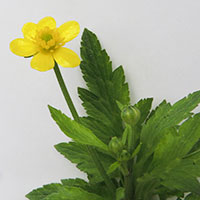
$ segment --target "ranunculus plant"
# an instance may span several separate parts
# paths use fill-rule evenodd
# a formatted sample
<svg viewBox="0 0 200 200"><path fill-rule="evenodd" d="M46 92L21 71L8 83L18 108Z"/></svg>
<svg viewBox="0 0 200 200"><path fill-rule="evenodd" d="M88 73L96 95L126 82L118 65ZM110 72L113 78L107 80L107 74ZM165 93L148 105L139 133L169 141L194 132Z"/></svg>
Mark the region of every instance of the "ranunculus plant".
<svg viewBox="0 0 200 200"><path fill-rule="evenodd" d="M73 21L68 22L57 28L55 21L51 16L41 19L38 24L32 23L25 24L22 30L25 37L11 41L10 50L17 55L25 57L33 57L31 61L31 67L40 71L45 71L53 68L62 91L74 119L71 119L59 110L51 106L49 108L51 115L63 133L73 140L68 143L62 143L55 145L56 150L73 163L82 171L87 174L88 180L78 179L64 179L59 183L48 184L27 194L26 197L31 200L151 200L156 196L162 200L174 196L178 199L191 200L200 200L200 184L198 180L200 173L200 113L195 114L191 112L200 104L200 91L194 92L172 105L164 100L155 109L151 109L153 98L142 99L131 106L128 85L125 81L125 77L122 65L112 70L112 64L106 52L101 46L95 34L87 29L83 31L81 46L81 63L77 54L63 45L77 36L79 32L79 26L77 22ZM78 88L78 93L88 116L80 117L74 106L66 87L58 66L69 67L74 67L79 65L88 88Z"/></svg>

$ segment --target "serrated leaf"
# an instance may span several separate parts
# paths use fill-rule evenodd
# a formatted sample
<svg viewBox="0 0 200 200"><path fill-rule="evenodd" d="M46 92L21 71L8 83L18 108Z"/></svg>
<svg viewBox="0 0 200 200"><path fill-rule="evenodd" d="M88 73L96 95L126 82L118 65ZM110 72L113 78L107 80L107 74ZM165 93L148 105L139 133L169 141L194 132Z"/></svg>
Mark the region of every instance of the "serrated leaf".
<svg viewBox="0 0 200 200"><path fill-rule="evenodd" d="M183 158L186 154L187 155L195 144L200 138L200 114L196 114L195 116L190 118L181 125L178 131L174 128L171 128L171 129L167 131L170 133L165 134L160 143L156 148L154 153L154 157L152 163L152 168L156 167L157 168L161 166L162 164L163 168L169 164L169 163L174 161L174 160Z"/></svg>
<svg viewBox="0 0 200 200"><path fill-rule="evenodd" d="M64 186L68 186L79 187L88 192L93 193L94 193L101 196L105 198L105 199L112 200L112 195L111 197L110 192L107 187L104 183L100 183L92 184L85 181L81 179L77 178L75 179L67 179L61 180L61 181Z"/></svg>
<svg viewBox="0 0 200 200"><path fill-rule="evenodd" d="M148 98L144 99L141 99L135 106L139 109L141 114L139 122L136 124L140 124L141 125L146 120L148 115L149 115L152 104L153 98Z"/></svg>
<svg viewBox="0 0 200 200"><path fill-rule="evenodd" d="M200 185L197 180L197 176L200 175L200 166L194 164L195 160L194 157L196 157L196 162L198 157L194 155L187 159L181 159L191 150L195 143L199 140L200 136L200 114L196 114L195 116L190 118L183 123L180 127L178 131L174 128L168 129L166 135L164 132L164 136L159 144L156 148L154 154L153 160L148 170L154 176L161 179L163 185L171 190L179 190L183 192L188 192L190 191L198 193L200 189Z"/></svg>
<svg viewBox="0 0 200 200"><path fill-rule="evenodd" d="M82 36L81 49L81 56L83 61L80 66L83 74L83 76L90 91L97 96L107 98L111 95L117 100L124 104L128 104L130 100L129 96L129 92L126 83L124 83L125 79L123 70L121 66L112 72L112 64L108 55L105 50L102 50L100 43L96 35L87 29L85 29ZM112 88L108 88L108 83L112 83ZM125 93L127 95L121 95ZM117 89L117 91L113 90Z"/></svg>
<svg viewBox="0 0 200 200"><path fill-rule="evenodd" d="M114 137L115 133L113 131L112 127L110 127L93 118L89 117L82 117L81 119L80 117L81 123L81 124L90 129L100 140L106 144L108 144L110 140L111 136L110 135L113 135ZM109 134L108 133L109 131Z"/></svg>
<svg viewBox="0 0 200 200"><path fill-rule="evenodd" d="M54 119L59 127L67 136L71 138L75 141L81 144L89 145L97 147L105 151L108 151L108 149L107 145L106 145L93 134L91 130L78 123L77 122L72 120L62 113L61 111L49 106L49 109L51 113L52 118Z"/></svg>
<svg viewBox="0 0 200 200"><path fill-rule="evenodd" d="M147 122L144 126L141 133L141 140L142 144L143 144L140 152L139 157L141 161L137 166L140 172L137 173L141 173L141 168L144 164L144 163L153 152L160 141L164 136L164 131L169 128L175 126L183 120L190 116L190 112L199 104L200 100L200 91L197 91L180 100L172 106L168 103L168 104L164 103L157 109L155 113Z"/></svg>
<svg viewBox="0 0 200 200"><path fill-rule="evenodd" d="M195 152L194 152L191 154L189 154L180 161L179 165L175 166L178 168L184 171L189 172L191 176L196 177L200 177L200 150L199 150Z"/></svg>
<svg viewBox="0 0 200 200"><path fill-rule="evenodd" d="M89 200L87 199L96 200L101 200L105 199L107 200L111 200L106 187L103 185L98 184L96 185L91 185L85 181L81 179L64 179L66 180L62 180L62 184L58 184L56 183L45 185L42 187L34 190L25 196L29 199L32 200L71 200L80 199Z"/></svg>
<svg viewBox="0 0 200 200"><path fill-rule="evenodd" d="M169 172L171 173L165 173L167 174L163 176L163 180L161 183L161 184L170 189L176 189L185 192L193 192L200 195L200 184L197 179L197 178L191 175L189 171L184 171L186 170L182 169L175 167L177 168L175 168Z"/></svg>
<svg viewBox="0 0 200 200"><path fill-rule="evenodd" d="M120 115L120 111L116 103L117 100L123 104L129 104L129 92L127 83L125 83L125 78L123 69L121 66L116 69L112 72L112 64L108 55L105 50L102 50L101 46L95 34L85 28L82 38L81 47L81 54L82 60L80 67L83 74L83 77L88 87L88 90L81 88L78 89L79 95L82 101L83 101L83 105L89 117L83 119L84 125L85 125L94 132L97 137L101 139L108 144L111 137L116 136L121 137L123 130L122 122ZM103 126L104 130L101 134L98 130Z"/></svg>
<svg viewBox="0 0 200 200"><path fill-rule="evenodd" d="M44 200L47 196L58 192L61 187L62 189L62 185L57 183L53 183L51 184L45 185L41 188L36 189L31 192L25 196L30 200Z"/></svg>
<svg viewBox="0 0 200 200"><path fill-rule="evenodd" d="M174 162L174 160L178 157L174 153L176 145L178 145L178 138L177 133L175 128L170 128L172 129L167 130L165 134L164 132L164 136L160 142L157 146L154 152L153 159L150 166L149 167L148 172L154 170L152 171L156 171L156 172L159 177L159 172L162 173L165 168L169 168L170 162Z"/></svg>
<svg viewBox="0 0 200 200"><path fill-rule="evenodd" d="M79 199L86 200L104 200L104 198L100 196L93 193L90 193L80 188L74 187L70 187L66 186L64 187L57 192L59 193L54 193L46 197L44 200L75 200Z"/></svg>
<svg viewBox="0 0 200 200"><path fill-rule="evenodd" d="M157 106L156 107L156 108L151 111L147 118L146 122L151 118L160 107L168 103L166 102L168 101L164 100Z"/></svg>
<svg viewBox="0 0 200 200"><path fill-rule="evenodd" d="M88 187L88 182L85 181L85 180L78 178L74 179L62 179L61 182L64 186L68 186L79 187L83 188Z"/></svg>
<svg viewBox="0 0 200 200"><path fill-rule="evenodd" d="M73 163L77 164L77 168L84 172L88 174L88 177L91 182L95 182L94 183L103 181L103 180L92 159L89 153L88 152L87 148L85 145L81 145L74 142L71 142L67 143L62 143L55 145L56 150L66 157L68 159ZM104 167L106 171L109 167L114 161L111 157L102 153L97 151L99 157L103 166L105 166Z"/></svg>

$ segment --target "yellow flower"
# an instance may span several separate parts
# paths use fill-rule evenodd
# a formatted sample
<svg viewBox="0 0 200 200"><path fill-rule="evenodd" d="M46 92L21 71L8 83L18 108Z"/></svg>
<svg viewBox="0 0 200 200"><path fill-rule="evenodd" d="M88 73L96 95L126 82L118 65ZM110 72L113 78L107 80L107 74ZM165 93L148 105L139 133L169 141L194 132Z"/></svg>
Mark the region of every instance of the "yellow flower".
<svg viewBox="0 0 200 200"><path fill-rule="evenodd" d="M75 21L70 21L63 24L60 27L56 28L56 21L51 17L45 17L38 22L38 24L32 23L27 23L23 26L22 31L25 38L18 38L14 40L10 43L10 50L15 54L19 56L28 57L33 56L31 63L31 67L37 70L42 71L46 71L52 69L55 65L55 61L63 67L77 67L80 63L80 59L78 55L70 49L63 47L65 43L70 41L76 37L79 34L80 30L79 24Z"/></svg>

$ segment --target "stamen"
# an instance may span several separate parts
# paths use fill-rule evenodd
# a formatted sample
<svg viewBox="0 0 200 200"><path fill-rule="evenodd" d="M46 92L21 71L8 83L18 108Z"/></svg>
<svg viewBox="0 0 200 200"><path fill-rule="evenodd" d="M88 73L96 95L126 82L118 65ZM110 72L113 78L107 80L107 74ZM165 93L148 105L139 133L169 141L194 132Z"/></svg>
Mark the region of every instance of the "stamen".
<svg viewBox="0 0 200 200"><path fill-rule="evenodd" d="M43 40L47 42L53 38L51 34L45 33L44 33L41 38Z"/></svg>
<svg viewBox="0 0 200 200"><path fill-rule="evenodd" d="M49 51L50 53L54 52L54 50L65 44L64 40L63 39L65 38L61 38L57 29L50 29L49 27L45 27L42 29L37 31L37 33L35 39L36 44L41 48L41 50Z"/></svg>

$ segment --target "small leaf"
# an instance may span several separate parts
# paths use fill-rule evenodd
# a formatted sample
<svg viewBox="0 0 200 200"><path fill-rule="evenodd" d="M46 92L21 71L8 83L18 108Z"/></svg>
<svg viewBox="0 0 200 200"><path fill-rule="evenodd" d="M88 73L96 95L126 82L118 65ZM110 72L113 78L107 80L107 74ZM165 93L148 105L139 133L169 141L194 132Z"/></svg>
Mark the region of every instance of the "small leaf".
<svg viewBox="0 0 200 200"><path fill-rule="evenodd" d="M131 158L134 158L139 152L141 148L142 143L140 143L133 152Z"/></svg>
<svg viewBox="0 0 200 200"><path fill-rule="evenodd" d="M125 129L122 136L122 144L125 145L126 145L127 140L128 136L131 131L131 128L128 124L125 128Z"/></svg>
<svg viewBox="0 0 200 200"><path fill-rule="evenodd" d="M121 112L123 110L126 105L124 105L118 101L116 101L117 104Z"/></svg>
<svg viewBox="0 0 200 200"><path fill-rule="evenodd" d="M116 161L117 162L115 162L112 164L110 166L107 171L108 174L110 174L116 170L120 165L120 163Z"/></svg>

